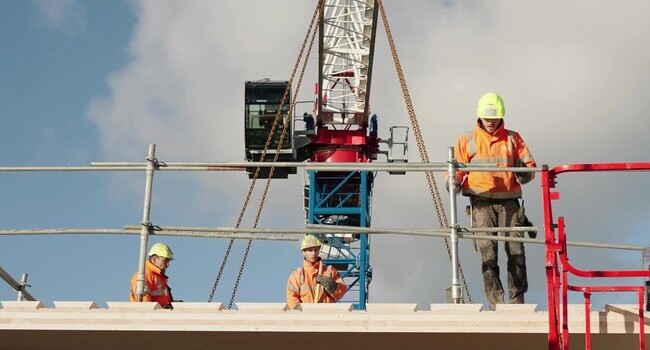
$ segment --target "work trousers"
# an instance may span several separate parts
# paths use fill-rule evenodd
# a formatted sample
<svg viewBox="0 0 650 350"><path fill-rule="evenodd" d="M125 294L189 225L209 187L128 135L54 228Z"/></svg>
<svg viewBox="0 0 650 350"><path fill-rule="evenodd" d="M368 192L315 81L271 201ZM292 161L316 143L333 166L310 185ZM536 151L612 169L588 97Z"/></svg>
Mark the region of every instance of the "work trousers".
<svg viewBox="0 0 650 350"><path fill-rule="evenodd" d="M473 226L477 228L502 227L512 227L521 226L518 213L519 205L518 199L510 199L500 200L477 197L471 197ZM498 258L498 242L493 240L477 240L477 245L482 259L482 272L486 297L489 303L490 310L495 310L496 303L504 303L504 292L499 273ZM524 246L519 242L504 242L507 256L507 270L509 297L509 303L514 304L524 303L524 294L528 288ZM504 236L523 238L523 232L503 232ZM499 233L482 232L478 235L496 235Z"/></svg>

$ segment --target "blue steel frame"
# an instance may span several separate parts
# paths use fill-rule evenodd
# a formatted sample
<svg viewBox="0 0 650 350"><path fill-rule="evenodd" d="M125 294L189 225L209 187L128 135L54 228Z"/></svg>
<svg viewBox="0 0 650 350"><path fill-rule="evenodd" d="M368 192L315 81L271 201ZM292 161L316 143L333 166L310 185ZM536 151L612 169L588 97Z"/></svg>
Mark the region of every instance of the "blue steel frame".
<svg viewBox="0 0 650 350"><path fill-rule="evenodd" d="M308 224L322 224L369 227L371 219L370 204L373 178L373 174L366 171L342 172L324 172L308 171L310 184L309 191ZM348 287L348 292L342 301L352 302L356 310L365 310L368 299L368 291L370 282L372 278L372 271L369 261L370 256L368 234L352 235L322 234L320 238L329 246L329 251L321 251L324 263L336 266ZM354 291L358 291L358 297L354 298Z"/></svg>

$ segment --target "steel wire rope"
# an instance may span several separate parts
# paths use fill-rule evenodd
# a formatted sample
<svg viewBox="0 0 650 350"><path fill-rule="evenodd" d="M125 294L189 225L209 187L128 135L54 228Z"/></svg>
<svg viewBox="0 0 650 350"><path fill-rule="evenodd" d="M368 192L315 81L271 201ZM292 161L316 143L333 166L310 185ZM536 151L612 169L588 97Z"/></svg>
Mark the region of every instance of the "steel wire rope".
<svg viewBox="0 0 650 350"><path fill-rule="evenodd" d="M421 158L423 163L430 163L429 158L419 126L418 120L415 112L396 48L390 29L384 7L381 0L377 0L377 4L379 8L393 59L408 112L409 116L416 140ZM426 174L428 184L441 228L449 227L449 223L446 216L436 181L432 171L427 171ZM472 300L464 273L459 262L459 271L468 301L471 305ZM446 248L449 259L452 260L451 250L448 239L444 238ZM465 301L463 296L463 302Z"/></svg>
<svg viewBox="0 0 650 350"><path fill-rule="evenodd" d="M304 74L305 69L313 44L317 28L313 28L318 14L321 10L323 0L320 0L318 5L313 14L310 25L305 35L297 60L295 64L287 87L281 100L280 104L260 158L260 162L264 161L280 116L296 72L300 63L311 32L313 31L309 47L297 86L296 93L299 91ZM208 300L210 303L213 299L235 240L231 239L228 246ZM236 228L240 227L245 212L249 202L261 168L257 167L255 172L241 211L237 221ZM231 309L252 242L252 238L248 243L239 271L228 307L228 309ZM253 227L257 226L275 168L271 167L269 173L267 182L259 208L256 217L255 223ZM273 162L276 162L280 152L282 144L286 135L286 129L290 122L291 113L286 118ZM292 111L295 105L295 100L291 106L290 111Z"/></svg>

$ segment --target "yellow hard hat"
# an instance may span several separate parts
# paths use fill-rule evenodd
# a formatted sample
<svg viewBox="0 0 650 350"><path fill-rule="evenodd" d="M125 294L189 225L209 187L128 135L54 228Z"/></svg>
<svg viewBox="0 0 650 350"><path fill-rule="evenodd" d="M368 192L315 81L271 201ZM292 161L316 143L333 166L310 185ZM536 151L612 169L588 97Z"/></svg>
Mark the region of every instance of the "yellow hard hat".
<svg viewBox="0 0 650 350"><path fill-rule="evenodd" d="M502 119L505 114L505 109L503 99L497 94L493 92L488 92L481 97L478 102L477 109L477 114L478 118L493 119Z"/></svg>
<svg viewBox="0 0 650 350"><path fill-rule="evenodd" d="M303 238L300 245L300 249L303 250L310 248L319 247L320 249L321 245L321 244L320 240L313 235L308 234Z"/></svg>
<svg viewBox="0 0 650 350"><path fill-rule="evenodd" d="M161 243L155 243L151 248L148 255L150 256L155 255L172 260L173 260L173 253L169 247L165 244Z"/></svg>

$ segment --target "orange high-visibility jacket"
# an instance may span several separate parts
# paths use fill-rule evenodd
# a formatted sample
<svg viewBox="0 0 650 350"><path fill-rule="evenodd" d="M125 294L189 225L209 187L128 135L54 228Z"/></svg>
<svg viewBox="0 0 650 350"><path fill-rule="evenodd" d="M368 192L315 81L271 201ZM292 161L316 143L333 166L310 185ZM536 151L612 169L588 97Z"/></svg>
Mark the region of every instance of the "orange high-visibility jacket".
<svg viewBox="0 0 650 350"><path fill-rule="evenodd" d="M484 164L495 163L500 167L512 167L517 166L536 167L535 161L521 136L517 132L505 129L504 121L494 133L490 134L480 127L480 118L474 130L461 135L455 146L454 152L456 160L461 163ZM492 172L466 172L458 171L456 181L462 185L462 194L466 196L474 196L497 199L521 198L521 184L525 184L534 178L534 173Z"/></svg>
<svg viewBox="0 0 650 350"><path fill-rule="evenodd" d="M315 265L303 260L303 266L294 271L289 277L287 285L287 304L290 309L294 309L295 306L301 303L314 303L314 291L317 284L315 279L323 260L319 260ZM334 293L330 294L322 288L318 303L331 303L335 302L343 297L347 291L347 287L339 273L336 269L323 263L322 274L331 277L337 283L337 287Z"/></svg>
<svg viewBox="0 0 650 350"><path fill-rule="evenodd" d="M171 304L171 294L167 283L168 277L164 274L162 272L160 268L156 266L147 259L145 269L145 289L143 299L144 302L158 302L161 306L165 307ZM130 301L137 301L136 289L137 281L137 271L132 277L131 282L130 297Z"/></svg>

